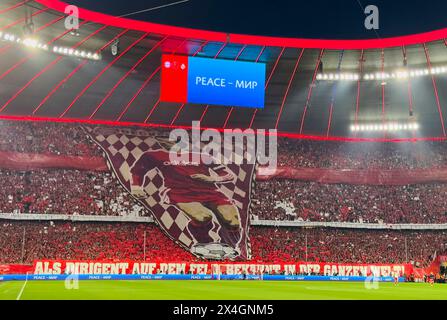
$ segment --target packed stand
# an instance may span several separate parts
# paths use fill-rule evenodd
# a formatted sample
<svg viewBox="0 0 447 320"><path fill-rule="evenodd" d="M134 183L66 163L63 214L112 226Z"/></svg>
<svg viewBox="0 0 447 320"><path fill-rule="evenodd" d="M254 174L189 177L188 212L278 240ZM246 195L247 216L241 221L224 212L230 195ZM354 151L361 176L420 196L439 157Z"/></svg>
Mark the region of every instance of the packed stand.
<svg viewBox="0 0 447 320"><path fill-rule="evenodd" d="M405 169L443 167L447 166L447 143L441 141L437 142L433 141L402 143L352 143L328 141L299 140L279 137L278 142L278 162L279 166L348 169L370 169L374 168L387 169ZM26 153L34 153L82 156L101 156L102 152L87 136L83 128L78 125L59 123L37 122L0 121L0 151L12 151ZM147 129L159 135L168 132L158 129Z"/></svg>
<svg viewBox="0 0 447 320"><path fill-rule="evenodd" d="M32 264L34 260L42 259L89 260L98 260L111 261L131 259L144 261L144 251L146 251L146 261L189 261L194 258L190 253L178 246L161 232L159 228L152 224L104 223L79 223L57 222L21 222L1 221L0 226L0 262L12 264L17 263ZM146 232L146 250L144 250L144 242Z"/></svg>
<svg viewBox="0 0 447 320"><path fill-rule="evenodd" d="M194 261L198 259L166 237L159 228L152 224L111 223L25 222L1 221L0 226L0 263L32 263L35 259L116 260L157 261ZM252 262L291 262L295 261L353 263L386 263L427 262L435 252L441 253L447 249L447 231L387 231L371 230L282 228L264 227L251 227Z"/></svg>
<svg viewBox="0 0 447 320"><path fill-rule="evenodd" d="M278 165L299 168L321 168L344 169L405 169L428 168L438 168L447 166L447 143L442 141L438 142L425 141L421 142L395 143L375 143L371 142L359 143L353 143L330 141L322 141L300 140L284 138L278 138Z"/></svg>
<svg viewBox="0 0 447 320"><path fill-rule="evenodd" d="M253 202L255 206L253 212L255 220L288 220L334 222L383 223L447 223L447 187L443 184L431 184L403 186L328 185L287 180L273 180L257 183ZM0 174L2 185L0 192L0 212L100 215L145 215L149 214L107 173L70 170L37 170L25 172L2 170ZM447 144L443 142L387 143L357 143L310 141L279 138L279 166L351 169L404 169L445 167L447 163ZM82 156L102 156L102 151L88 138L84 129L77 125L56 123L0 121L0 151ZM162 133L151 129L156 134Z"/></svg>
<svg viewBox="0 0 447 320"><path fill-rule="evenodd" d="M385 223L396 224L414 223L421 224L447 223L447 184L431 184L400 186L378 186L356 185L324 184L313 182L304 182L289 180L271 180L257 183L253 201L255 219L262 220L314 221L327 222Z"/></svg>
<svg viewBox="0 0 447 320"><path fill-rule="evenodd" d="M81 127L69 124L42 122L28 122L0 121L0 152L8 152L31 153L77 156L102 156L100 149L90 141L85 132Z"/></svg>
<svg viewBox="0 0 447 320"><path fill-rule="evenodd" d="M142 216L147 214L142 205L135 201L125 189L107 172L86 172L71 170L39 170L26 172L0 171L0 181L2 181L2 188L0 188L0 212L5 213L61 214L76 215Z"/></svg>
<svg viewBox="0 0 447 320"><path fill-rule="evenodd" d="M257 227L251 229L251 238L253 259L257 261L297 261L353 263L396 263L413 262L425 263L430 260L432 255L436 252L440 253L447 249L447 231L404 231L339 229L317 228L285 228Z"/></svg>

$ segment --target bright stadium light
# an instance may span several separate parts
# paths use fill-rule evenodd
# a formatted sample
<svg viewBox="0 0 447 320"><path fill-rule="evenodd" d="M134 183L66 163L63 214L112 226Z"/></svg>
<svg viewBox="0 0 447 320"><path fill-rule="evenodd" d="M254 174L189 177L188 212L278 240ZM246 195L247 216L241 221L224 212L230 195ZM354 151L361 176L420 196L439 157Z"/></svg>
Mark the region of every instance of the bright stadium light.
<svg viewBox="0 0 447 320"><path fill-rule="evenodd" d="M54 46L53 48L53 52L56 53L67 56L78 57L93 60L99 60L102 58L101 57L98 53L94 52L86 51L82 51L76 50L70 47L60 47Z"/></svg>
<svg viewBox="0 0 447 320"><path fill-rule="evenodd" d="M358 125L350 125L350 131L355 132L388 132L411 131L415 131L420 128L419 124L415 122L409 123L405 123L389 122L384 124L382 123L370 123Z"/></svg>
<svg viewBox="0 0 447 320"><path fill-rule="evenodd" d="M9 42L22 44L24 46L28 48L46 50L48 50L48 45L45 44L38 41L37 39L33 38L27 38L23 39L13 34L0 32L0 40Z"/></svg>
<svg viewBox="0 0 447 320"><path fill-rule="evenodd" d="M432 75L447 74L447 66L436 66L436 67L420 69L412 69L406 70L398 69L394 71L390 72L379 72L365 73L362 77L362 79L368 81L375 80L383 82L384 80L393 79L405 79L418 77ZM356 81L360 79L360 75L355 73L342 73L319 73L317 76L317 80L342 81Z"/></svg>
<svg viewBox="0 0 447 320"><path fill-rule="evenodd" d="M75 50L71 47L52 46L51 48L46 44L39 41L38 39L30 37L23 39L13 34L0 32L0 41L4 41L16 43L19 43L25 47L32 49L38 49L46 51L50 50L54 53L63 55L68 56L79 57L87 59L96 60L101 60L101 55L96 52L84 51Z"/></svg>
<svg viewBox="0 0 447 320"><path fill-rule="evenodd" d="M28 38L24 40L23 41L22 43L27 46L31 47L36 48L38 44L38 41L36 39Z"/></svg>
<svg viewBox="0 0 447 320"><path fill-rule="evenodd" d="M319 73L317 76L317 80L324 80L335 81L333 80L340 81L356 81L360 79L360 75L351 73Z"/></svg>

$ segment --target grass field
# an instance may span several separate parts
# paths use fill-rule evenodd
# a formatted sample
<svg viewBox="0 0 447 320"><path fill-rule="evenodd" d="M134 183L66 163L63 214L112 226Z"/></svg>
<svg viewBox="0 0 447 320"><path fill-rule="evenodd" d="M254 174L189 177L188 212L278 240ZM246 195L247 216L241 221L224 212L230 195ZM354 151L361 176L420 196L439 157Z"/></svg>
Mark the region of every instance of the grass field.
<svg viewBox="0 0 447 320"><path fill-rule="evenodd" d="M252 300L260 299L285 300L307 300L346 299L374 300L381 299L387 300L418 299L447 299L447 284L435 284L433 288L429 284L402 283L397 286L391 283L380 283L378 289L366 289L364 283L330 282L285 282L263 281L97 281L90 280L79 282L79 289L66 289L63 281L28 281L25 286L25 282L6 282L0 283L0 299L14 300L19 299L25 300L32 299L54 299L58 300L71 299L95 300L114 299L120 300L127 299L143 299L162 300L166 299L179 300L223 300L228 299L237 300L241 299Z"/></svg>

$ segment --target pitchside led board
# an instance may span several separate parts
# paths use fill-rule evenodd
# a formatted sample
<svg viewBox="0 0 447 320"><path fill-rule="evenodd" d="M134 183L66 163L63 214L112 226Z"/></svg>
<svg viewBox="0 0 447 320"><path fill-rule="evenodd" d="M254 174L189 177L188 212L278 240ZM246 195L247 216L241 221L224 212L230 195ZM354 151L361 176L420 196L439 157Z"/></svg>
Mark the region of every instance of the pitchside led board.
<svg viewBox="0 0 447 320"><path fill-rule="evenodd" d="M266 64L262 63L215 59L167 54L162 56L161 95L160 100L164 102L171 102L241 107L258 108L264 108Z"/></svg>

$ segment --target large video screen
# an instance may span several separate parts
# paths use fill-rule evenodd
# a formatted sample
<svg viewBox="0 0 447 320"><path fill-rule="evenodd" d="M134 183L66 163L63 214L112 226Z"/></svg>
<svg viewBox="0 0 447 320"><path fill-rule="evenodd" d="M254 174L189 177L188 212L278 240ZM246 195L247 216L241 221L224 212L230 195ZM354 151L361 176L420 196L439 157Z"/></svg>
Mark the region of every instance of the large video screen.
<svg viewBox="0 0 447 320"><path fill-rule="evenodd" d="M262 63L215 59L167 54L162 56L161 101L185 103L257 108L264 108L265 92L265 83L266 65Z"/></svg>

